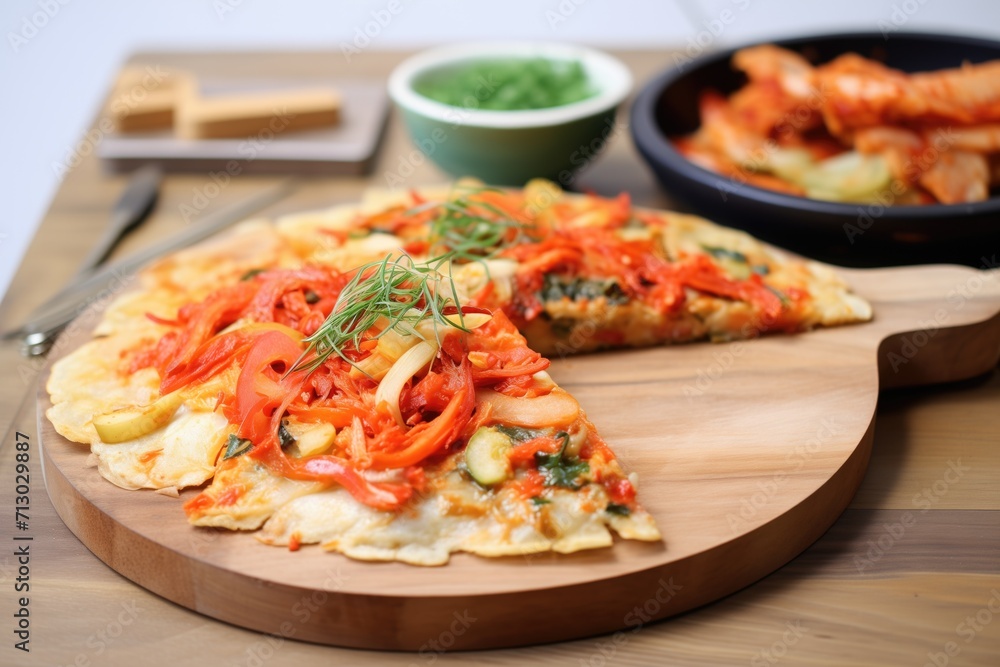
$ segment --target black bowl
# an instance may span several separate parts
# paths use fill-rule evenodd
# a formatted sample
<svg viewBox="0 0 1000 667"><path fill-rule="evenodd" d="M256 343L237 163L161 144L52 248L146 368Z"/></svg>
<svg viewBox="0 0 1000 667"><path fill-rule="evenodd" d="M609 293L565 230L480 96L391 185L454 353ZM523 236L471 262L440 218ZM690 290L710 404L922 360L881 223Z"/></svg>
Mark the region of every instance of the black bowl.
<svg viewBox="0 0 1000 667"><path fill-rule="evenodd" d="M727 95L745 84L747 77L730 66L734 48L673 66L644 86L631 108L631 132L635 144L663 186L674 197L704 217L744 229L772 243L831 262L854 266L894 265L931 262L959 262L975 266L982 265L1000 251L1000 196L981 202L954 205L890 206L828 202L779 193L738 182L693 164L676 150L669 138L687 134L699 127L698 100L701 92L709 87ZM782 40L771 42L802 54L813 63L822 63L848 52L855 52L904 71L927 71L1000 58L1000 42L960 36L892 32L885 37L880 33L835 34Z"/></svg>

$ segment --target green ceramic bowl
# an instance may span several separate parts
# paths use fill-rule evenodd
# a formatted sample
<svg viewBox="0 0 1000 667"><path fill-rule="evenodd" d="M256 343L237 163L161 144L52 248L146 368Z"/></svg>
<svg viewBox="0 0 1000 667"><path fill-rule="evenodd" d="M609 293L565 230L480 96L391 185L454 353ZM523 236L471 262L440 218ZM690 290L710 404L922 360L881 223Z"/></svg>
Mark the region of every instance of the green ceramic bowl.
<svg viewBox="0 0 1000 667"><path fill-rule="evenodd" d="M596 157L607 138L622 130L615 123L616 110L632 89L632 77L624 65L605 53L581 46L546 43L486 43L447 46L420 53L399 65L389 78L389 93L402 114L414 144L425 155L452 176L472 176L496 185L522 185L531 178L546 177L566 186L575 173ZM468 106L458 107L434 101L416 92L413 83L433 71L471 62L538 57L556 60L578 60L598 92L595 96L567 105L536 110L500 111L477 109L472 95Z"/></svg>

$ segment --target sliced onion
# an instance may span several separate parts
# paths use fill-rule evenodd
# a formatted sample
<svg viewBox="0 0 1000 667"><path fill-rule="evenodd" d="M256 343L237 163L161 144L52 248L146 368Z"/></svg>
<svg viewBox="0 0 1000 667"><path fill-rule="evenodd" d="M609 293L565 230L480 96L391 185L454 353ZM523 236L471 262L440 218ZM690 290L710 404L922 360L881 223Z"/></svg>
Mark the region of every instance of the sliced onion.
<svg viewBox="0 0 1000 667"><path fill-rule="evenodd" d="M488 389L479 389L476 393L477 404L487 403L490 407L490 422L529 428L560 427L570 426L580 414L580 406L574 398L562 389L556 388L546 395L534 397L513 397Z"/></svg>
<svg viewBox="0 0 1000 667"><path fill-rule="evenodd" d="M375 402L377 408L383 405L402 427L404 423L399 406L400 395L407 381L433 361L437 353L437 345L427 341L423 341L408 350L396 361L380 383L376 391Z"/></svg>
<svg viewBox="0 0 1000 667"><path fill-rule="evenodd" d="M443 325L432 318L428 318L423 320L416 325L416 332L426 340L437 340L439 336L460 332L459 329ZM457 314L444 316L448 320L458 326L464 326L465 329L472 330L484 325L492 319L492 315L485 313L466 313L461 316Z"/></svg>
<svg viewBox="0 0 1000 667"><path fill-rule="evenodd" d="M159 398L148 406L128 407L94 417L93 424L98 435L103 442L111 444L133 440L152 432L166 425L171 419L185 399L180 391L174 391Z"/></svg>
<svg viewBox="0 0 1000 667"><path fill-rule="evenodd" d="M400 426L405 424L399 406L399 399L404 386L412 377L420 372L434 360L439 348L440 337L460 332L457 328L445 327L436 330L433 319L425 319L416 325L416 333L426 339L417 343L405 351L385 374L376 390L375 401L376 407L384 406ZM483 325L492 319L492 315L481 313L468 313L463 316L465 329L473 329ZM459 324L463 321L458 314L445 316L452 322Z"/></svg>
<svg viewBox="0 0 1000 667"><path fill-rule="evenodd" d="M378 381L382 379L392 367L394 360L387 358L378 352L374 352L352 366L349 372L350 377L354 379L359 379L366 376Z"/></svg>

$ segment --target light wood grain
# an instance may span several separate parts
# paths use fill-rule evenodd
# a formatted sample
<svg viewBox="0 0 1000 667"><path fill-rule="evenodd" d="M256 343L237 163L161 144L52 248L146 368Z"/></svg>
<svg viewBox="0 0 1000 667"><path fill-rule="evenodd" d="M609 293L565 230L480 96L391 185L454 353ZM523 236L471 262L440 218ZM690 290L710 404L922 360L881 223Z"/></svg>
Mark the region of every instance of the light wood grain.
<svg viewBox="0 0 1000 667"><path fill-rule="evenodd" d="M531 648L465 653L397 653L345 650L287 639L276 648L262 635L196 614L136 586L100 562L64 527L39 486L33 490L33 652L28 656L0 643L0 664L37 666L66 665L247 665L263 654L263 664L348 665L746 665L779 640L788 622L808 618L810 631L774 665L922 665L949 641L960 641L962 652L951 664L993 666L1000 651L1000 622L994 620L968 644L956 636L956 625L985 607L993 589L1000 587L1000 553L984 536L997 533L1000 478L996 432L1000 432L1000 375L994 372L984 379L951 385L890 392L880 397L871 466L853 506L813 547L774 574L726 599L666 622L647 625L621 642L613 635ZM68 279L75 265L95 241L125 178L103 176L94 158L88 158L67 174L0 309L0 321L12 325ZM354 59L349 69L337 53L145 55L135 62L170 63L207 74L281 77L297 71L382 77L407 55L371 52ZM878 564L887 568L856 572L851 558L868 550L867 540L927 485L940 477L950 457L970 455L978 463L961 484L951 486L941 506L973 513L945 514L933 507ZM640 161L625 132L613 135L607 152L582 175L581 186L610 196L627 189L638 204L661 207L670 205ZM368 178L310 179L297 194L267 211L282 212L356 200L365 186L385 183L385 177L412 148L398 119L392 120L376 167ZM0 423L36 436L33 383L41 366L21 360L13 343L0 343ZM207 176L170 176L154 218L119 250L119 256L166 236L186 224L177 209L210 181ZM619 54L640 83L672 62L670 51ZM274 181L268 178L242 177L209 203L204 215ZM405 180L408 186L438 181L444 176L426 162ZM5 609L13 609L10 568L12 555L0 556ZM0 446L0 478L9 479L13 462L8 438ZM135 602L141 611L130 626L114 625L123 605ZM0 501L7 508L13 503L12 486L0 483ZM0 538L10 543L12 521L0 522ZM961 530L973 515L982 519L972 529ZM26 395L32 399L24 412L16 412ZM998 249L983 248L986 257Z"/></svg>

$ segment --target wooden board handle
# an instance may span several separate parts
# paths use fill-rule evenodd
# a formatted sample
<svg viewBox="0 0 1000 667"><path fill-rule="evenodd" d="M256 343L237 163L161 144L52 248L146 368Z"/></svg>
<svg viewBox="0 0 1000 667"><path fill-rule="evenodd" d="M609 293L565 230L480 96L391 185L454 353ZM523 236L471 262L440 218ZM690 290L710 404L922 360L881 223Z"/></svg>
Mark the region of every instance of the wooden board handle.
<svg viewBox="0 0 1000 667"><path fill-rule="evenodd" d="M878 353L880 388L885 389L956 381L980 375L994 369L1000 359L1000 271L994 260L984 258L984 269L947 265L938 265L871 270L860 272L838 269L849 281L863 273L861 294L871 301L875 312L874 327L884 330Z"/></svg>

